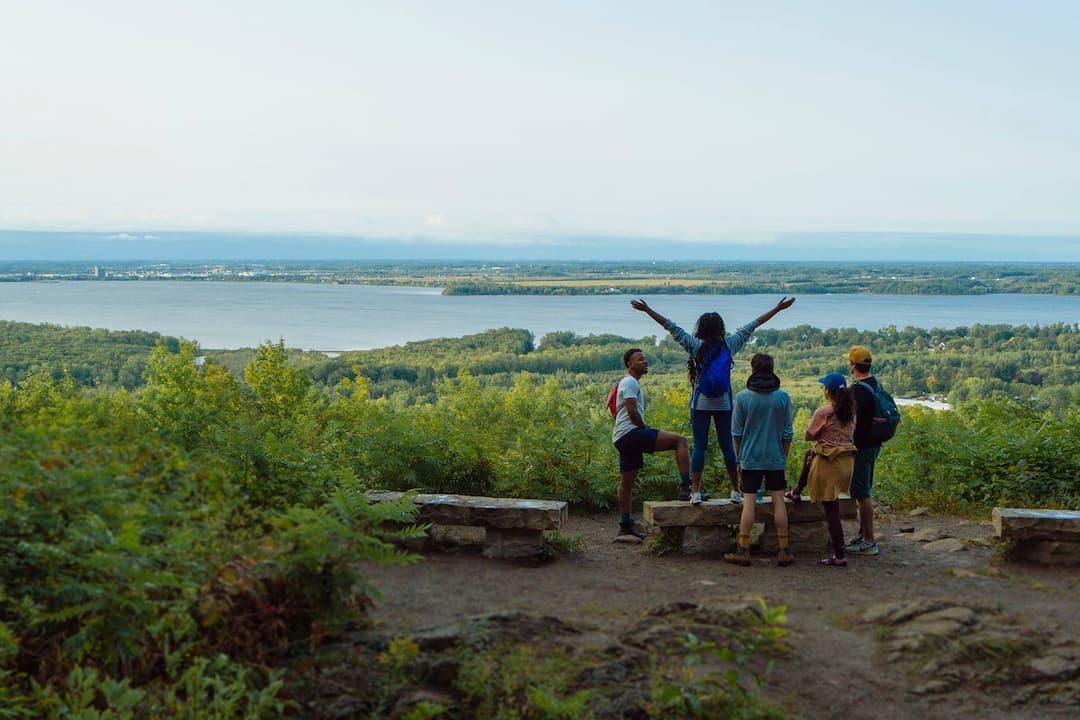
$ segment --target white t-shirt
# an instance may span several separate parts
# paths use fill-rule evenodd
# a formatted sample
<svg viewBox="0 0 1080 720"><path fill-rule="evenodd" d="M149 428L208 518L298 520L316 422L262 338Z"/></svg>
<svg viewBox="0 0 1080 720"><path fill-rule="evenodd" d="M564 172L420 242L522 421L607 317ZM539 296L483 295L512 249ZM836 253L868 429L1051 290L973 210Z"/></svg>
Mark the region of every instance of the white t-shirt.
<svg viewBox="0 0 1080 720"><path fill-rule="evenodd" d="M613 433L613 442L637 427L631 420L626 408L625 403L626 398L636 398L638 412L644 422L645 410L645 403L643 393L638 380L630 375L626 375L619 383L616 399L617 411Z"/></svg>

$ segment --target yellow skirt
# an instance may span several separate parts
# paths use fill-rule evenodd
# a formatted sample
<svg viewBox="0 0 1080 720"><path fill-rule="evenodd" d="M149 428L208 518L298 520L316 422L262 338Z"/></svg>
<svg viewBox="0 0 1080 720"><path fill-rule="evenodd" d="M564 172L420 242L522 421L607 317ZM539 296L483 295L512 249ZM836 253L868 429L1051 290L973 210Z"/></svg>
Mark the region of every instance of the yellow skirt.
<svg viewBox="0 0 1080 720"><path fill-rule="evenodd" d="M812 501L827 501L836 500L841 493L845 494L849 493L855 455L857 451L854 445L823 447L817 442L812 449L814 453L808 478L808 491Z"/></svg>

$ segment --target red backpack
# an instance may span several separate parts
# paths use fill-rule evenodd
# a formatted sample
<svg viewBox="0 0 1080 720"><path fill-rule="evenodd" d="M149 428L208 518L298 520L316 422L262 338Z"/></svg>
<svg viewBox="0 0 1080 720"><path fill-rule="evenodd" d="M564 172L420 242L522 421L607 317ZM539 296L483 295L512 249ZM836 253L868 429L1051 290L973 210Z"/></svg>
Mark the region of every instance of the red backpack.
<svg viewBox="0 0 1080 720"><path fill-rule="evenodd" d="M605 405L611 414L613 418L617 416L618 409L617 402L617 397L619 385L621 381L621 377L620 380L615 383L609 391Z"/></svg>

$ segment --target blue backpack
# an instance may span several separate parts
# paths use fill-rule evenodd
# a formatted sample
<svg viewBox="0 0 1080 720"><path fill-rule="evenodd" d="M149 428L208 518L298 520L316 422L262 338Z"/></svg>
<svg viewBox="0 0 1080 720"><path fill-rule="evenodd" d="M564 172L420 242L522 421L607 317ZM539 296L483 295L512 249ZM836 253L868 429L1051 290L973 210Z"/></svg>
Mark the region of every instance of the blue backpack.
<svg viewBox="0 0 1080 720"><path fill-rule="evenodd" d="M721 398L730 391L730 372L734 362L726 343L712 348L699 369L698 384L698 391L703 395L710 398Z"/></svg>
<svg viewBox="0 0 1080 720"><path fill-rule="evenodd" d="M880 444L886 442L894 436L901 419L896 403L889 393L884 388L878 381L876 389L866 382L860 380L854 382L851 386L862 385L871 395L874 402L874 413L869 426L869 434L873 442Z"/></svg>

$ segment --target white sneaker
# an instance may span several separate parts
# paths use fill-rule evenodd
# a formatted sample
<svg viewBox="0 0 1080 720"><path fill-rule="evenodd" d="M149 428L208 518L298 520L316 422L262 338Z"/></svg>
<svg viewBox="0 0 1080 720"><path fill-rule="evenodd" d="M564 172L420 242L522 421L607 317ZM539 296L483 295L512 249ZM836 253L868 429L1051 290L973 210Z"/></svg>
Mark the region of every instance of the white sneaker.
<svg viewBox="0 0 1080 720"><path fill-rule="evenodd" d="M702 497L700 492L696 492L691 494L690 501L691 504L696 506L702 504Z"/></svg>
<svg viewBox="0 0 1080 720"><path fill-rule="evenodd" d="M743 502L743 498L742 493L738 490L732 489L730 496L731 502L738 504L740 504Z"/></svg>

